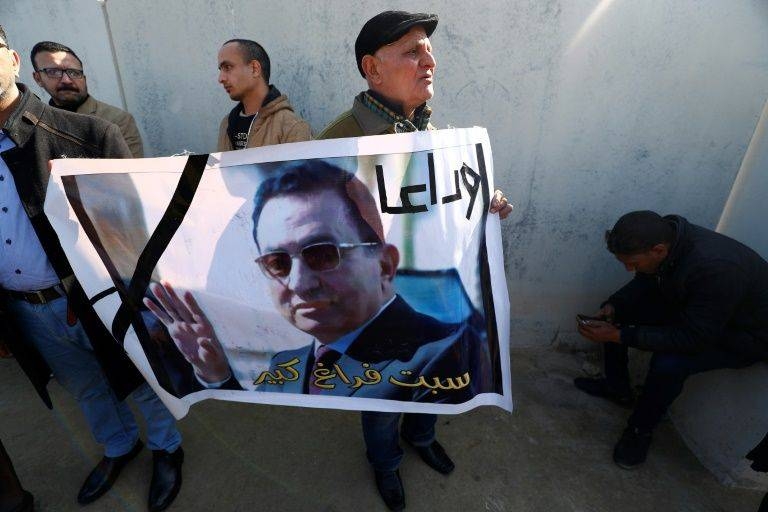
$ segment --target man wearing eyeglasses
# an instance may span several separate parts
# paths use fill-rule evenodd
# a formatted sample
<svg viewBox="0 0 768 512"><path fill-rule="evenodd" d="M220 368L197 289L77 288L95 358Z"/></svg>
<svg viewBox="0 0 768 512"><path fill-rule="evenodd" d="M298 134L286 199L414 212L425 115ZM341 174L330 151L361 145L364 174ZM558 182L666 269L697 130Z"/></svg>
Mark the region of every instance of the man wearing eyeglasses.
<svg viewBox="0 0 768 512"><path fill-rule="evenodd" d="M180 490L183 454L180 435L173 417L141 377L130 360L98 317L77 280L43 208L52 158L130 158L130 152L116 125L95 117L78 115L43 104L24 84L16 83L20 67L20 54L8 47L5 31L0 28L0 228L3 240L0 262L0 339L4 340L48 407L53 407L46 387L51 375L78 401L95 441L104 446L104 455L86 479L77 497L80 504L93 502L109 490L127 463L139 454L143 446L133 414L123 399L131 393L146 422L148 444L153 450L153 470L148 503L150 511L165 510Z"/></svg>
<svg viewBox="0 0 768 512"><path fill-rule="evenodd" d="M116 124L119 128L134 158L144 157L142 141L134 119L130 113L95 99L88 92L87 79L80 59L71 48L57 42L43 41L34 45L30 56L33 67L33 80L51 96L49 104L68 111L95 116Z"/></svg>

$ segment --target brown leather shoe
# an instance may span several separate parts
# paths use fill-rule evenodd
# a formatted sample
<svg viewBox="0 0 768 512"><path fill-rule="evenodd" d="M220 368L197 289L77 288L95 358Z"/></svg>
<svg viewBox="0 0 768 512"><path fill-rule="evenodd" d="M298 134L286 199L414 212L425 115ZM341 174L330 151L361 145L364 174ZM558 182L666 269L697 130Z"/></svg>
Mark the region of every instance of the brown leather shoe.
<svg viewBox="0 0 768 512"><path fill-rule="evenodd" d="M4 341L0 340L0 358L12 358L14 357L12 353L5 343Z"/></svg>

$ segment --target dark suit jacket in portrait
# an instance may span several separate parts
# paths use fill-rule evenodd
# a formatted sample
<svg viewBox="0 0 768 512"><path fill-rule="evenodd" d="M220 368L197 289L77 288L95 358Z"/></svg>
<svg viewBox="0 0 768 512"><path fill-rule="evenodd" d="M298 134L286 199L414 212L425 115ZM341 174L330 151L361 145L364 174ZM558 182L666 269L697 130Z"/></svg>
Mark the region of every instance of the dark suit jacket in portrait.
<svg viewBox="0 0 768 512"><path fill-rule="evenodd" d="M416 311L399 296L373 320L335 361L326 365L326 372L315 372L328 377L320 382L333 389L323 389L319 394L326 395L389 399L405 401L439 403L461 403L482 392L493 392L488 351L482 336L467 322L452 324L442 322ZM292 361L299 360L290 365L300 375L293 379L267 379L260 383L259 390L272 392L307 393L314 363L314 343L297 349L279 352L271 359L270 374L295 375L284 367ZM459 389L449 389L451 380ZM427 385L417 385L421 377ZM470 381L463 385L466 373ZM443 386L434 386L439 379ZM361 384L355 376L366 382ZM393 383L389 379L396 380L400 385Z"/></svg>

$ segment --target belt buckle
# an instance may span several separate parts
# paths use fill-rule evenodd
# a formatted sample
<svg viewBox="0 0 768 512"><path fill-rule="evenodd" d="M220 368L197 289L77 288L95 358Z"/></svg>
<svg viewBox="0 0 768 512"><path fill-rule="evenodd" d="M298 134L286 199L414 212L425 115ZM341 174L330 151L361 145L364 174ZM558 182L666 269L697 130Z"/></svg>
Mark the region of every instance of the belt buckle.
<svg viewBox="0 0 768 512"><path fill-rule="evenodd" d="M36 290L35 289L34 294L37 298L39 304L45 304L48 302L47 301L43 292L43 290Z"/></svg>

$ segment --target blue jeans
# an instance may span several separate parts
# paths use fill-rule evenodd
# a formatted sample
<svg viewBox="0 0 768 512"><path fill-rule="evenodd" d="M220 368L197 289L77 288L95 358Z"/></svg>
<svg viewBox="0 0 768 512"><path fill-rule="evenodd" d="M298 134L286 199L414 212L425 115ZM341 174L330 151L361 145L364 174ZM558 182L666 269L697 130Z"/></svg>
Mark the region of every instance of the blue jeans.
<svg viewBox="0 0 768 512"><path fill-rule="evenodd" d="M403 418L401 430L402 436L415 446L429 446L435 439L435 427L437 416L433 414L419 414L363 411L361 415L363 434L366 446L368 460L374 469L378 471L393 471L398 468L403 456L403 452L399 444L398 431L401 415Z"/></svg>
<svg viewBox="0 0 768 512"><path fill-rule="evenodd" d="M115 457L128 453L139 438L138 427L127 403L118 401L105 376L95 356L89 340L79 321L73 327L67 324L67 298L60 298L44 304L31 304L22 300L8 299L6 305L24 336L26 342L32 343L50 367L56 380L75 398L83 412L96 441L104 446L106 456ZM147 444L150 449L173 451L181 444L181 435L176 427L175 420L152 389L145 382L133 392L132 397L144 417L147 428Z"/></svg>

